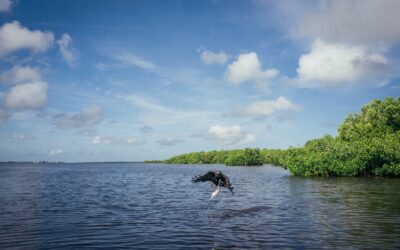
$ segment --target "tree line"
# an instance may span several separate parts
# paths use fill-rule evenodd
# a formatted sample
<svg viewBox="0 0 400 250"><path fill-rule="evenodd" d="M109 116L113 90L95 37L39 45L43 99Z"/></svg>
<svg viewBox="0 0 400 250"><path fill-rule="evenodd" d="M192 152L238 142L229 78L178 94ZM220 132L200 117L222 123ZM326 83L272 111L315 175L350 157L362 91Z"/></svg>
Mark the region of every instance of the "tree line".
<svg viewBox="0 0 400 250"><path fill-rule="evenodd" d="M400 177L400 98L387 98L383 100L374 100L362 107L361 112L357 114L349 114L338 128L338 135L334 137L329 135L308 141L301 147L291 147L285 150L281 149L254 149L250 148L234 150L227 150L189 153L176 156L161 162L169 164L223 164L231 166L254 166L266 164L271 164L284 167L296 176L383 176Z"/></svg>

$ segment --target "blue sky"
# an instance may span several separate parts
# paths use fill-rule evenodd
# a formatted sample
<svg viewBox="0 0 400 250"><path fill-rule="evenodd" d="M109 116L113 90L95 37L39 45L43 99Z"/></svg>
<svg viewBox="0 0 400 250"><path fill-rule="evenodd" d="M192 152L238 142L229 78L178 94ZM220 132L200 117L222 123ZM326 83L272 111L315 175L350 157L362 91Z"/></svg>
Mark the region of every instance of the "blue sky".
<svg viewBox="0 0 400 250"><path fill-rule="evenodd" d="M400 32L398 28L400 4L397 0L381 0L249 1L93 1L54 1L0 0L0 161L46 160L53 161L139 161L147 159L163 159L185 152L253 147L266 148L284 148L303 145L306 141L327 134L336 135L337 127L350 112L358 112L363 105L376 98L400 97L399 79Z"/></svg>

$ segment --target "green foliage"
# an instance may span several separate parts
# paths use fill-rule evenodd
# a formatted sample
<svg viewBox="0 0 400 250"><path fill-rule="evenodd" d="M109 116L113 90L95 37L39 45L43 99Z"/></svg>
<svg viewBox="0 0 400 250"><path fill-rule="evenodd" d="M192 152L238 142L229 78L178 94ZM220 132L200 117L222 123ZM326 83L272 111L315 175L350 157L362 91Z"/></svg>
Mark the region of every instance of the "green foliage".
<svg viewBox="0 0 400 250"><path fill-rule="evenodd" d="M400 129L400 99L387 98L383 101L379 100L375 100L361 108L362 112L359 114L350 114L338 129L339 133L338 137L342 140L350 142L361 140L367 138L376 138L387 134L394 133Z"/></svg>
<svg viewBox="0 0 400 250"><path fill-rule="evenodd" d="M263 149L262 148L261 153L263 157L263 162L266 164L270 164L280 166L284 165L283 164L283 160L286 156L287 152L287 150L277 149Z"/></svg>
<svg viewBox="0 0 400 250"><path fill-rule="evenodd" d="M211 151L207 152L195 152L179 155L166 160L165 163L172 164L219 164L223 164L227 156L225 156L225 152L227 151Z"/></svg>
<svg viewBox="0 0 400 250"><path fill-rule="evenodd" d="M339 128L339 135L335 138L328 136L314 140L309 141L301 148L292 148L288 150L286 157L283 158L282 165L289 169L293 175L308 176L373 176L371 175L400 177L400 99L387 98L383 101L375 100L363 107L361 114L350 114Z"/></svg>
<svg viewBox="0 0 400 250"><path fill-rule="evenodd" d="M245 148L247 149L232 152L225 161L225 165L232 166L256 166L263 165L263 160L264 160L260 150L259 149L255 149Z"/></svg>
<svg viewBox="0 0 400 250"><path fill-rule="evenodd" d="M206 152L197 152L184 154L173 157L163 162L170 164L224 164L232 166L248 166L263 165L264 161L263 155L259 149L249 149L235 150L212 151Z"/></svg>

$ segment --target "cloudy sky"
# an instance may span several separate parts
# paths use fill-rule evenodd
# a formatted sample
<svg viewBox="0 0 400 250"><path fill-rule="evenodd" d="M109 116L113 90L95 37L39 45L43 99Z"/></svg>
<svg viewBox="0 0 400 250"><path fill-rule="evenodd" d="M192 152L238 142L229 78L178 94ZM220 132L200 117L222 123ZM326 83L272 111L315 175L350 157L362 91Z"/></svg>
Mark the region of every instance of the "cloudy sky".
<svg viewBox="0 0 400 250"><path fill-rule="evenodd" d="M400 24L400 0L389 0L229 1L127 1L0 0L0 161L16 160L85 161L138 161L148 159L164 159L184 152L251 147L270 148L284 148L303 145L306 141L327 134L336 135L336 128L349 112L358 112L361 106L376 98L399 97Z"/></svg>

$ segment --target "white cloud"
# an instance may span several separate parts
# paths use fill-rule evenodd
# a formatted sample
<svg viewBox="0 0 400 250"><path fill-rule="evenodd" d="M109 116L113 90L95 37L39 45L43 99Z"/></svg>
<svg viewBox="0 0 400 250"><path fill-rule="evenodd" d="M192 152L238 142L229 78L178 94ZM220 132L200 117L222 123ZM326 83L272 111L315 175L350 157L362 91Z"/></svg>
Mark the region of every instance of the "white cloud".
<svg viewBox="0 0 400 250"><path fill-rule="evenodd" d="M92 144L94 145L105 144L125 144L129 145L138 144L140 143L137 139L133 138L128 138L112 137L102 138L101 136L97 136L92 140Z"/></svg>
<svg viewBox="0 0 400 250"><path fill-rule="evenodd" d="M96 145L97 144L101 144L102 140L101 140L100 136L96 136L92 141L92 144Z"/></svg>
<svg viewBox="0 0 400 250"><path fill-rule="evenodd" d="M155 64L154 64L151 62L145 60L135 55L128 53L124 53L126 54L120 54L115 56L115 59L121 62L121 63L137 67L148 70L151 70L156 68Z"/></svg>
<svg viewBox="0 0 400 250"><path fill-rule="evenodd" d="M254 134L244 132L240 126L236 125L229 127L218 125L214 125L214 126L209 127L207 136L205 138L213 140L221 144L228 145L240 144L244 144L252 142L257 138Z"/></svg>
<svg viewBox="0 0 400 250"><path fill-rule="evenodd" d="M285 111L297 111L301 110L301 107L293 103L289 100L282 96L281 96L276 99L277 100L259 101L255 102L246 107L243 107L239 108L232 112L233 115L241 116L264 117L270 116L276 113L276 112Z"/></svg>
<svg viewBox="0 0 400 250"><path fill-rule="evenodd" d="M107 139L103 139L99 136L97 136L92 140L92 144L96 145L99 144L110 144L111 142L111 140Z"/></svg>
<svg viewBox="0 0 400 250"><path fill-rule="evenodd" d="M324 42L320 40L316 40L313 44L310 53L302 55L299 60L299 66L297 70L299 80L301 85L308 87L317 87L333 85L342 85L348 82L359 80L366 76L370 76L376 74L387 71L388 67L388 61L383 54L375 53L370 53L364 46L353 46L342 44L332 44Z"/></svg>
<svg viewBox="0 0 400 250"><path fill-rule="evenodd" d="M0 76L0 81L3 83L15 84L20 83L34 81L38 81L42 79L42 76L40 71L36 68L29 67L29 66L25 67L16 65L11 69L8 71L3 72Z"/></svg>
<svg viewBox="0 0 400 250"><path fill-rule="evenodd" d="M102 118L102 110L100 107L96 106L88 106L90 107L85 107L82 111L82 112L74 114L68 114L62 113L58 114L53 117L55 125L59 128L66 129L71 129L88 128L93 126L101 122Z"/></svg>
<svg viewBox="0 0 400 250"><path fill-rule="evenodd" d="M211 65L215 64L224 65L229 58L229 56L226 52L222 51L218 52L218 53L207 50L203 50L201 53L201 58L204 64L205 63L207 65Z"/></svg>
<svg viewBox="0 0 400 250"><path fill-rule="evenodd" d="M262 70L260 62L256 53L251 51L250 53L240 54L235 62L229 65L228 65L225 77L226 80L234 84L238 85L244 82L253 81L258 82L262 82L268 79L275 77L279 74L279 71L275 69L268 69L264 71Z"/></svg>
<svg viewBox="0 0 400 250"><path fill-rule="evenodd" d="M46 104L47 100L47 96L48 84L42 81L37 81L35 82L17 85L13 87L6 93L5 98L5 107L11 109L35 109L42 108Z"/></svg>
<svg viewBox="0 0 400 250"><path fill-rule="evenodd" d="M18 50L25 49L29 49L35 52L41 52L45 51L50 48L54 40L54 35L50 32L44 32L37 30L32 31L25 27L21 26L18 21L14 21L10 23L5 23L0 29L0 55L5 55Z"/></svg>
<svg viewBox="0 0 400 250"><path fill-rule="evenodd" d="M63 150L61 149L52 149L48 151L48 155L53 155L51 156L55 155L58 155L63 153Z"/></svg>
<svg viewBox="0 0 400 250"><path fill-rule="evenodd" d="M299 62L298 77L294 81L298 86L311 87L323 87L330 86L335 87L364 82L371 85L383 86L398 75L398 67L393 61L397 58L391 56L391 50L395 50L396 46L400 41L400 30L398 26L400 19L399 11L400 7L400 0L332 0L296 1L258 1L268 16L274 16L274 20L269 18L270 24L279 25L290 32L294 39L305 38L309 41L314 41L313 48L317 47L318 40L326 50L330 47L332 53L328 56L328 51L312 51L303 55ZM386 58L392 58L389 62Z"/></svg>
<svg viewBox="0 0 400 250"><path fill-rule="evenodd" d="M74 50L71 45L72 41L72 39L69 34L63 34L61 38L56 42L58 43L60 52L63 58L71 68L73 65L74 67L76 59L76 55L74 52Z"/></svg>
<svg viewBox="0 0 400 250"><path fill-rule="evenodd" d="M11 10L13 3L13 1L11 0L0 0L0 12L9 12Z"/></svg>
<svg viewBox="0 0 400 250"><path fill-rule="evenodd" d="M313 13L306 16L300 24L296 34L297 36L314 38L318 37L328 42L351 43L363 44L374 43L392 43L400 40L400 28L399 30L400 17L399 13L400 7L400 1L396 0L329 0L320 1L320 7Z"/></svg>

